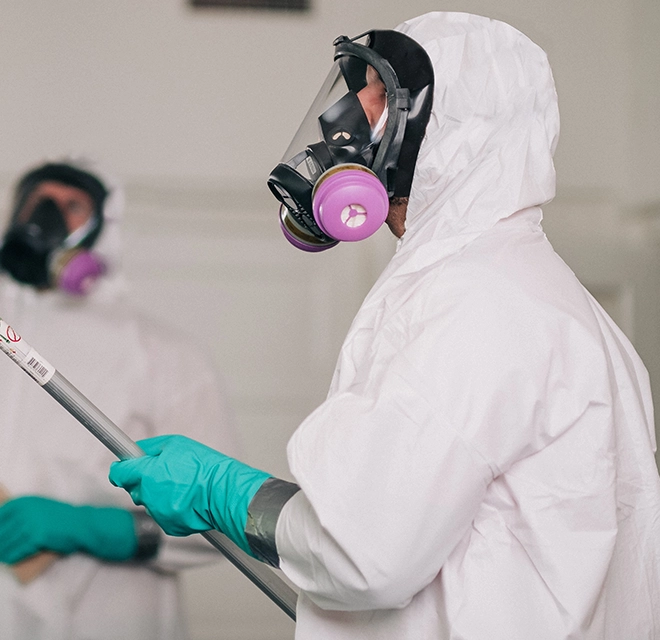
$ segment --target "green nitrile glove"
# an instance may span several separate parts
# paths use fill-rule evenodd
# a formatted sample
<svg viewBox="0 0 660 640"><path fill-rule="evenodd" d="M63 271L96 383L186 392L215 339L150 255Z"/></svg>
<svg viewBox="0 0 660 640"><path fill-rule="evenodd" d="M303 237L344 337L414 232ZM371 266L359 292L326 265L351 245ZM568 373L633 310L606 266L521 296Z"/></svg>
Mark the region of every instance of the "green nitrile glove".
<svg viewBox="0 0 660 640"><path fill-rule="evenodd" d="M109 477L111 483L128 491L136 504L145 506L152 517L169 535L179 536L215 529L222 532L247 553L253 556L244 532L249 504L253 496L270 475L246 465L185 436L159 436L137 442L146 455L138 458L112 463Z"/></svg>
<svg viewBox="0 0 660 640"><path fill-rule="evenodd" d="M124 561L132 558L136 551L138 542L135 531L133 515L125 509L110 507L76 506L39 496L23 496L11 500L0 506L0 562L13 564L44 550L48 550L65 555L80 551L107 561Z"/></svg>

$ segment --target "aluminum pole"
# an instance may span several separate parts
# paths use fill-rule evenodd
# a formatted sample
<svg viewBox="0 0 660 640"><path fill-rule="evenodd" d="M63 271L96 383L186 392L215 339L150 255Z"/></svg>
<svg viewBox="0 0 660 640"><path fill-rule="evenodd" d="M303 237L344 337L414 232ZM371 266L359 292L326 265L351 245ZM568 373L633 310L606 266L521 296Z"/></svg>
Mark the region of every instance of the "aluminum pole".
<svg viewBox="0 0 660 640"><path fill-rule="evenodd" d="M73 385L31 347L22 338L15 330L0 318L0 349L7 355L32 378L95 437L121 460L136 458L145 455L139 446L91 402ZM236 544L219 531L211 530L201 534L235 566L292 619L296 619L297 593L267 566L243 552Z"/></svg>

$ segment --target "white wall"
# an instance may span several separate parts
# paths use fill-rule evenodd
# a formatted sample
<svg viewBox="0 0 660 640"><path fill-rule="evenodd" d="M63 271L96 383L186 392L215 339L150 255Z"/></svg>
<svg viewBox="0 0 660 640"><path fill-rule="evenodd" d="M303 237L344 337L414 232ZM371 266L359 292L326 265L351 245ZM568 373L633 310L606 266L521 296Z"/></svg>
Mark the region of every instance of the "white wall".
<svg viewBox="0 0 660 640"><path fill-rule="evenodd" d="M355 34L372 26L387 27L425 11L451 8L490 15L513 23L548 50L560 92L563 132L557 158L561 183L631 193L631 185L647 198L658 198L660 188L651 168L658 165L657 112L660 91L655 80L660 62L656 36L660 10L655 0L501 0L497 3L481 0L447 3L434 0L313 0L313 10L306 15L234 10L192 10L184 0L57 0L0 0L0 115L5 124L0 171L11 173L42 155L84 150L96 153L130 180L142 178L209 179L221 184L260 185L285 148L330 65L331 41L340 33Z"/></svg>
<svg viewBox="0 0 660 640"><path fill-rule="evenodd" d="M657 0L470 0L450 3L427 0L312 0L313 10L305 15L235 10L192 10L184 0L0 0L0 187L4 191L20 170L48 156L83 152L99 159L127 183L126 268L133 282L136 302L158 314L171 314L171 323L204 337L227 378L245 444L245 460L286 478L285 442L298 423L323 398L341 340L360 301L394 246L386 230L358 246L341 246L317 257L294 251L282 239L276 221L276 207L265 186L265 178L281 156L331 64L332 40L340 34L354 35L371 27L389 28L404 19L429 10L463 10L505 19L548 50L560 97L562 135L556 157L559 197L546 210L546 230L560 253L630 335L647 363L660 398L660 312L658 248L660 233L660 48L657 43L660 5ZM188 573L184 582L195 638L278 640L294 637L292 623L230 566L216 566Z"/></svg>

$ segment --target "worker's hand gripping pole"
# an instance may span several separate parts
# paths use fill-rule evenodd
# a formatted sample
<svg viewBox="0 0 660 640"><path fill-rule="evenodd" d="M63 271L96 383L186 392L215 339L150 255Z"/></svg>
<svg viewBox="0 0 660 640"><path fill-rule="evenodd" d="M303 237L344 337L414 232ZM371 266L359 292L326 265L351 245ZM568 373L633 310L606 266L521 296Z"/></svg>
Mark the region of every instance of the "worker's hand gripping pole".
<svg viewBox="0 0 660 640"><path fill-rule="evenodd" d="M34 379L46 391L114 454L121 460L134 458L145 455L139 446L122 431L51 365L23 340L19 334L0 318L0 349ZM201 534L291 618L295 620L297 595L284 581L265 565L246 554L226 536L218 531L212 530Z"/></svg>

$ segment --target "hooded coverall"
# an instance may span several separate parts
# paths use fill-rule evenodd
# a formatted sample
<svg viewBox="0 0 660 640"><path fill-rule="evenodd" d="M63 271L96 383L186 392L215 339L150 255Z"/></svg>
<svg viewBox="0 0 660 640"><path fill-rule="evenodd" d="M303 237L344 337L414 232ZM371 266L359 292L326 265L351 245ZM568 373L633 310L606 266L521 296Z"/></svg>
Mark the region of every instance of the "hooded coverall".
<svg viewBox="0 0 660 640"><path fill-rule="evenodd" d="M327 400L303 422L288 444L289 466L301 490L284 505L276 529L281 570L302 590L298 604L296 640L639 640L660 637L660 485L653 454L655 447L651 396L647 372L632 345L552 248L543 231L541 206L555 194L553 155L559 130L557 96L546 54L519 31L500 22L466 14L434 12L404 23L397 28L424 46L435 68L434 105L415 171L404 234L393 257L359 310L342 348Z"/></svg>

